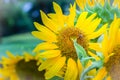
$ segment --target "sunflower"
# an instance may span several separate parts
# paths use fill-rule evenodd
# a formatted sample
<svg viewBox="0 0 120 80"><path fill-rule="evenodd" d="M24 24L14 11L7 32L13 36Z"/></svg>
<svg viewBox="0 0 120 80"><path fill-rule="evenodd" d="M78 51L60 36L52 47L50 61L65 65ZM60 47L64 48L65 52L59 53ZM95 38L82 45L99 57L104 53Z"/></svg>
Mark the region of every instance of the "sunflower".
<svg viewBox="0 0 120 80"><path fill-rule="evenodd" d="M25 51L24 56L14 56L12 53L8 52L7 51L8 58L4 57L3 56L1 61L2 67L0 69L0 73L2 77L4 80L9 80L7 79L12 80L27 80L31 79L33 80L37 80L42 79L40 80L45 80L44 76L44 72L46 71L43 71L39 72L37 68L39 67L36 65L37 61L34 57L35 56L33 56L26 52Z"/></svg>
<svg viewBox="0 0 120 80"><path fill-rule="evenodd" d="M105 2L105 0L76 0L76 2L80 8L84 10L87 4L90 6L94 6L99 3L100 4L103 6ZM108 1L109 3L109 0Z"/></svg>
<svg viewBox="0 0 120 80"><path fill-rule="evenodd" d="M120 38L119 34L120 36L120 31L119 26L120 28L120 22L119 24L120 20L120 19L115 17L113 21L110 26L109 30L104 33L104 36L103 40L100 45L101 49L100 47L101 50L98 50L102 52L103 57L104 67L106 67L106 71L107 70L109 75L111 76L112 80L120 80L119 73L120 75L120 61L119 63L120 57Z"/></svg>
<svg viewBox="0 0 120 80"><path fill-rule="evenodd" d="M106 2L110 4L111 6L120 8L120 1L118 0L112 0L114 1L110 0L76 0L76 2L80 8L84 10L87 4L92 7L96 5L96 4L100 4L100 5L104 6Z"/></svg>
<svg viewBox="0 0 120 80"><path fill-rule="evenodd" d="M107 74L106 68L104 67L102 67L102 68L98 70L97 74L95 76L92 80L112 80L110 76L107 76L105 79L105 77Z"/></svg>
<svg viewBox="0 0 120 80"><path fill-rule="evenodd" d="M36 22L34 22L35 27L40 31L33 31L32 34L37 38L44 41L42 43L38 44L34 50L34 52L40 53L38 55L38 57L41 59L45 59L45 60L41 65L40 64L39 71L41 71L45 69L47 70L45 74L45 78L48 79L49 79L56 75L60 72L63 77L64 75L64 79L67 80L77 80L78 76L81 71L82 70L82 66L80 62L76 53L76 51L73 44L73 39L76 39L78 44L82 46L85 50L87 52L89 52L88 48L96 49L97 43L90 43L90 40L96 38L102 34L106 30L107 24L103 25L100 29L96 31L97 26L100 24L101 19L99 18L94 18L96 17L96 13L95 13L88 17L88 15L87 17L88 12L82 12L75 24L76 17L75 19L76 13L76 4L72 5L70 5L70 11L69 15L64 15L59 5L54 2L53 1L53 5L55 13L51 13L46 15L43 11L40 11L42 20L44 25L42 25ZM78 72L79 70L80 72Z"/></svg>
<svg viewBox="0 0 120 80"><path fill-rule="evenodd" d="M119 10L120 6L120 1L118 0L76 0L77 3L80 9L77 10L77 15L79 16L81 12L86 11L90 14L97 13L97 17L102 18L101 25L106 24L104 23L108 23L110 26L111 23L114 19L114 14L116 14L118 18L119 16L120 18L120 8ZM93 2L93 5L91 5L88 3L89 1ZM87 3L85 3L81 2L83 1ZM84 6L81 5L85 4L84 5Z"/></svg>

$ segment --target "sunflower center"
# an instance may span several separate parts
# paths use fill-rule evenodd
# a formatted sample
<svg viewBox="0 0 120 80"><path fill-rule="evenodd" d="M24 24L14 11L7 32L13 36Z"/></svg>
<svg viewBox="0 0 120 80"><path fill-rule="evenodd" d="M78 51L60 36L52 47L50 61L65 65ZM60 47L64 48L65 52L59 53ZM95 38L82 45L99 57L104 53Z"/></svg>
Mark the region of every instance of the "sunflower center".
<svg viewBox="0 0 120 80"><path fill-rule="evenodd" d="M80 44L87 52L88 46L88 42L85 35L84 35L82 31L81 32L78 28L72 27L67 27L69 28L65 28L59 31L58 37L58 41L57 44L59 47L59 48L61 51L62 56L66 56L68 58L73 58L75 61L77 58L77 56L76 51L74 47L74 45L72 39L72 38L77 39L77 43Z"/></svg>
<svg viewBox="0 0 120 80"><path fill-rule="evenodd" d="M119 77L120 71L120 44L118 45L113 49L113 53L116 53L114 55L110 57L108 61L105 65L107 67L107 71L108 71L112 79L113 80L120 80L120 75Z"/></svg>
<svg viewBox="0 0 120 80"><path fill-rule="evenodd" d="M21 80L45 80L45 79L44 75L45 71L38 71L38 66L36 65L36 61L34 60L28 61L30 62L24 62L26 61L22 60L18 62L16 66L16 70L17 74L20 79Z"/></svg>

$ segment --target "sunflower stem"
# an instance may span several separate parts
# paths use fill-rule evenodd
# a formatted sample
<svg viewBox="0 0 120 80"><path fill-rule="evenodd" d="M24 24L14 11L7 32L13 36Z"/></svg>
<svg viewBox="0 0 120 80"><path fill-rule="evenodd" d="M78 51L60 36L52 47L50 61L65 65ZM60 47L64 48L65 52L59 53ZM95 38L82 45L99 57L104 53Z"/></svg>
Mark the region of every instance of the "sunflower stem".
<svg viewBox="0 0 120 80"><path fill-rule="evenodd" d="M82 57L81 62L83 66L87 66L86 65L89 60L94 60L95 62L95 58L93 57L85 57L87 58L83 58Z"/></svg>
<svg viewBox="0 0 120 80"><path fill-rule="evenodd" d="M93 62L91 66L84 70L81 75L80 80L85 80L85 76L89 71L93 69L102 67L103 63L101 60L99 61Z"/></svg>

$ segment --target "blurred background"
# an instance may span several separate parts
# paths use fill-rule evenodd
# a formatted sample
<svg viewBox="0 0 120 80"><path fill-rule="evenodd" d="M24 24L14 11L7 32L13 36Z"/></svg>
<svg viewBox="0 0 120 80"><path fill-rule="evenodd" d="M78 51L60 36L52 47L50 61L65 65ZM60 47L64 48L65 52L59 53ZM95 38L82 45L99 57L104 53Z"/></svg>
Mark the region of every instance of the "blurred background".
<svg viewBox="0 0 120 80"><path fill-rule="evenodd" d="M52 3L53 1L58 3L61 7L64 13L64 14L68 14L69 3L73 3L74 0L0 0L0 57L4 55L5 56L6 51L10 51L14 54L20 54L26 51L31 53L32 55L32 51L37 44L41 42L41 41L35 38L31 35L31 31L35 30L35 28L33 24L33 22L38 21L36 22L42 23L39 11L42 10L46 13L49 13L54 12L53 9Z"/></svg>

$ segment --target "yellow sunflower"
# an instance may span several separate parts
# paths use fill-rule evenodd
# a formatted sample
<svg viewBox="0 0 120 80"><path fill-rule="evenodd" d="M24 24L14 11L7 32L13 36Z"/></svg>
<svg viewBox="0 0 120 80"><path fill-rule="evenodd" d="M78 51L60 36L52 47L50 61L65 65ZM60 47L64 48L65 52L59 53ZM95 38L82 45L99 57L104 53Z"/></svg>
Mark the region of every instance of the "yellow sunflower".
<svg viewBox="0 0 120 80"><path fill-rule="evenodd" d="M102 53L104 57L103 62L104 60L104 64L106 68L106 69L110 75L112 79L113 80L120 80L119 73L120 75L120 61L119 63L120 57L120 35L119 37L120 33L120 28L119 30L120 24L120 19L115 17L113 21L110 26L109 30L108 31L104 33L104 37L103 40L100 45L101 49L102 50L98 50L103 52Z"/></svg>
<svg viewBox="0 0 120 80"><path fill-rule="evenodd" d="M105 0L76 0L76 2L81 9L84 9L87 3L89 6L94 6L99 3L103 6L105 2ZM108 1L109 3L109 0Z"/></svg>
<svg viewBox="0 0 120 80"><path fill-rule="evenodd" d="M114 0L112 4L114 6L120 8L120 1L118 0Z"/></svg>
<svg viewBox="0 0 120 80"><path fill-rule="evenodd" d="M76 23L75 24L76 17L75 19L76 13L76 4L72 5L70 5L70 11L69 15L64 15L59 5L54 2L53 1L53 5L55 13L51 13L47 15L42 11L40 11L42 20L44 25L42 25L36 22L34 22L35 27L40 31L33 31L32 34L37 38L44 41L42 43L38 44L34 50L34 52L39 52L38 57L46 60L40 65L39 70L41 71L47 68L47 72L45 74L46 79L52 78L52 77L56 75L62 70L61 75L65 77L63 78L66 80L77 80L78 76L82 69L81 70L82 66L80 62L79 60L78 62L78 57L75 49L73 43L72 39L76 39L78 44L82 46L86 51L87 53L88 51L89 53L88 48L97 49L96 46L99 44L95 43L90 43L90 40L96 38L106 31L107 24L103 25L100 29L96 31L96 29L102 20L99 18L94 18L96 17L96 13L95 13L88 17L88 12L82 12L80 16L78 18ZM65 67L64 69L62 68ZM78 72L79 70L80 72Z"/></svg>
<svg viewBox="0 0 120 80"><path fill-rule="evenodd" d="M84 9L86 4L88 3L91 7L92 6L96 3L95 2L94 0L76 0L76 1L78 5L81 9Z"/></svg>
<svg viewBox="0 0 120 80"><path fill-rule="evenodd" d="M81 9L84 9L87 3L89 6L95 6L97 4L102 4L100 5L104 6L105 2L109 2L107 3L112 4L110 5L116 7L120 8L120 1L118 0L76 0L76 2Z"/></svg>
<svg viewBox="0 0 120 80"><path fill-rule="evenodd" d="M35 57L26 52L25 51L24 56L14 56L12 53L8 52L7 51L8 58L6 57L2 57L2 61L1 59L0 64L2 64L2 68L1 66L0 71L1 77L5 80L27 80L31 79L34 80L38 80L42 79L40 80L45 80L44 76L44 72L46 71L43 71L39 72L38 70L38 66L36 65L37 61L36 59L35 61Z"/></svg>

